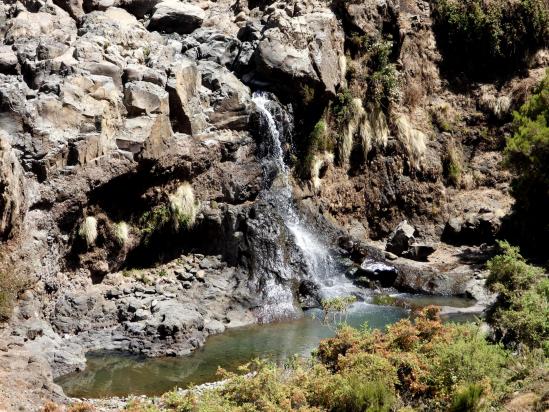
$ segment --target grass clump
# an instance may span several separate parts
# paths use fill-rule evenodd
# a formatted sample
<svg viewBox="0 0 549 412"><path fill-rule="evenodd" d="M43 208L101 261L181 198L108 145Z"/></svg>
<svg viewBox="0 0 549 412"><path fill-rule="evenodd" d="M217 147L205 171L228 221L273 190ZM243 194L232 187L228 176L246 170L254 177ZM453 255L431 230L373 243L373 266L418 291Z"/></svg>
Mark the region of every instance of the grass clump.
<svg viewBox="0 0 549 412"><path fill-rule="evenodd" d="M432 5L432 14L437 40L450 66L462 68L472 74L488 77L495 72L500 72L524 64L531 55L541 47L547 44L549 32L549 12L547 2L543 0L436 0Z"/></svg>
<svg viewBox="0 0 549 412"><path fill-rule="evenodd" d="M184 182L176 189L175 193L169 196L170 208L174 227L177 231L181 228L188 229L194 225L198 209L198 203L195 199L194 193L192 187L188 182Z"/></svg>
<svg viewBox="0 0 549 412"><path fill-rule="evenodd" d="M150 210L143 213L139 220L139 225L141 230L143 242L145 244L149 243L152 236L156 233L169 229L177 232L183 230L188 230L194 225L199 208L199 202L195 199L192 187L187 181L178 186L175 192L167 196L167 199L155 206Z"/></svg>
<svg viewBox="0 0 549 412"><path fill-rule="evenodd" d="M457 144L452 141L450 141L447 148L447 152L445 157L443 161L444 175L445 175L449 184L455 187L460 187L462 181L464 170L463 161L463 153L461 149Z"/></svg>
<svg viewBox="0 0 549 412"><path fill-rule="evenodd" d="M129 225L125 222L119 222L114 224L114 237L118 245L121 247L125 245L129 238L129 234L130 230Z"/></svg>
<svg viewBox="0 0 549 412"><path fill-rule="evenodd" d="M549 356L549 279L542 269L528 264L520 254L519 249L510 245L506 242L500 242L501 254L491 259L487 265L490 273L487 279L487 287L492 291L498 293L498 298L488 314L488 320L491 324L498 339L511 346L524 345L531 349L540 348Z"/></svg>
<svg viewBox="0 0 549 412"><path fill-rule="evenodd" d="M85 243L87 248L90 248L94 244L96 240L98 235L97 226L97 219L92 216L87 216L82 223L78 231L78 235Z"/></svg>

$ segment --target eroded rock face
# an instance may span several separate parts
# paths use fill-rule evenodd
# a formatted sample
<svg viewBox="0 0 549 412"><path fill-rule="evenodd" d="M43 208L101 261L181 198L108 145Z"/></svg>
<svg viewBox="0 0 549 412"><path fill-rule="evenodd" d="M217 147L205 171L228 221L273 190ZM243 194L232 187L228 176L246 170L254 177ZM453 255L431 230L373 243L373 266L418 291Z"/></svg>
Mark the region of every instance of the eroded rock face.
<svg viewBox="0 0 549 412"><path fill-rule="evenodd" d="M0 133L0 238L4 240L15 235L19 229L24 219L26 203L25 194L25 182L22 169L16 156L6 137Z"/></svg>

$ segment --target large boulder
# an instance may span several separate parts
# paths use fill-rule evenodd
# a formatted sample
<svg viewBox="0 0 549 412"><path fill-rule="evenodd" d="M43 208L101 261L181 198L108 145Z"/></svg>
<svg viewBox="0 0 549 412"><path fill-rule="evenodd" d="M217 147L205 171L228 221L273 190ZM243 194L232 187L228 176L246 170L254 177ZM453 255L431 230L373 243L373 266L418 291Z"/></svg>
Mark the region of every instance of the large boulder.
<svg viewBox="0 0 549 412"><path fill-rule="evenodd" d="M414 236L416 232L415 228L409 224L406 219L399 224L391 234L387 242L386 249L387 251L395 254L400 256L401 255L408 250L415 241L415 237Z"/></svg>
<svg viewBox="0 0 549 412"><path fill-rule="evenodd" d="M263 32L263 36L255 52L255 58L256 70L263 81L272 82L273 86L294 93L306 85L315 88L322 93L327 92L333 94L344 79L344 32L335 15L332 11L326 8L320 8L310 13L290 18L285 12L276 8L269 17L270 27Z"/></svg>
<svg viewBox="0 0 549 412"><path fill-rule="evenodd" d="M462 216L456 216L449 219L446 224L441 238L444 242L456 245L478 245L484 243L494 242L501 228L502 222L505 212L500 209L496 210L482 209L477 212L472 212Z"/></svg>
<svg viewBox="0 0 549 412"><path fill-rule="evenodd" d="M172 33L176 32L182 34L189 34L201 26L206 16L205 12L199 7L190 3L184 3L177 0L165 0L155 5L148 27L152 31L158 31L166 33Z"/></svg>
<svg viewBox="0 0 549 412"><path fill-rule="evenodd" d="M17 56L10 46L0 45L0 73L9 74L17 74L20 70L18 61Z"/></svg>
<svg viewBox="0 0 549 412"><path fill-rule="evenodd" d="M219 129L245 130L249 123L250 115L252 106L250 89L246 86L232 73L224 67L210 61L203 61L199 63L199 69L202 75L202 84L212 92L209 97L210 103L213 109L209 114L209 122Z"/></svg>
<svg viewBox="0 0 549 412"><path fill-rule="evenodd" d="M205 129L207 123L200 103L199 94L199 90L201 86L201 76L196 64L189 60L183 59L172 64L169 70L169 76L167 84L167 89L169 93L170 111L170 115L174 131L189 134L195 134Z"/></svg>
<svg viewBox="0 0 549 412"><path fill-rule="evenodd" d="M341 0L337 0L333 3L348 26L355 32L376 37L385 30L392 32L396 30L399 13L399 6L398 1L392 0L365 0L357 2Z"/></svg>

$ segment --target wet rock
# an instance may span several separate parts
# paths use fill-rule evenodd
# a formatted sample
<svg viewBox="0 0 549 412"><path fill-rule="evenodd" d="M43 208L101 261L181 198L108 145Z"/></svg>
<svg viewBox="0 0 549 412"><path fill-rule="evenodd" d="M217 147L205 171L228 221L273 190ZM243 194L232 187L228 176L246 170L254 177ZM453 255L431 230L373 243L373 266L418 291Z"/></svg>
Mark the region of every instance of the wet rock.
<svg viewBox="0 0 549 412"><path fill-rule="evenodd" d="M176 0L165 0L155 5L148 27L151 31L155 30L167 33L171 33L176 32L180 34L187 34L191 33L202 25L205 17L205 12L199 7L193 4L180 2Z"/></svg>
<svg viewBox="0 0 549 412"><path fill-rule="evenodd" d="M375 261L366 258L353 274L353 277L357 279L365 278L382 287L392 287L398 275L397 269L393 266L388 265L384 263Z"/></svg>

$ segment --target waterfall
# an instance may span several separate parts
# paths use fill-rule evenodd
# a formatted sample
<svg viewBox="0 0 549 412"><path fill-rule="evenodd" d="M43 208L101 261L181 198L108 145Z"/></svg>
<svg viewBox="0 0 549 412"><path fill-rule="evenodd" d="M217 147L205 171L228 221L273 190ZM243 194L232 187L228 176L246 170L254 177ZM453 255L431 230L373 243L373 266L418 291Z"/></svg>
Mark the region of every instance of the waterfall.
<svg viewBox="0 0 549 412"><path fill-rule="evenodd" d="M320 297L325 298L359 293L359 289L348 280L330 252L326 244L315 234L307 228L294 204L290 179L290 171L284 161L283 138L292 133L293 121L291 114L282 107L270 94L263 92L256 92L253 96L253 100L259 113L260 127L267 144L267 149L263 160L267 175L273 176L272 184L262 192L262 197L272 204L282 219L302 257L307 274L314 283L319 287ZM289 305L293 305L293 293L275 280L271 278L265 290L267 303L265 311L289 311ZM292 268L281 268L287 273ZM296 274L286 273L290 277Z"/></svg>

